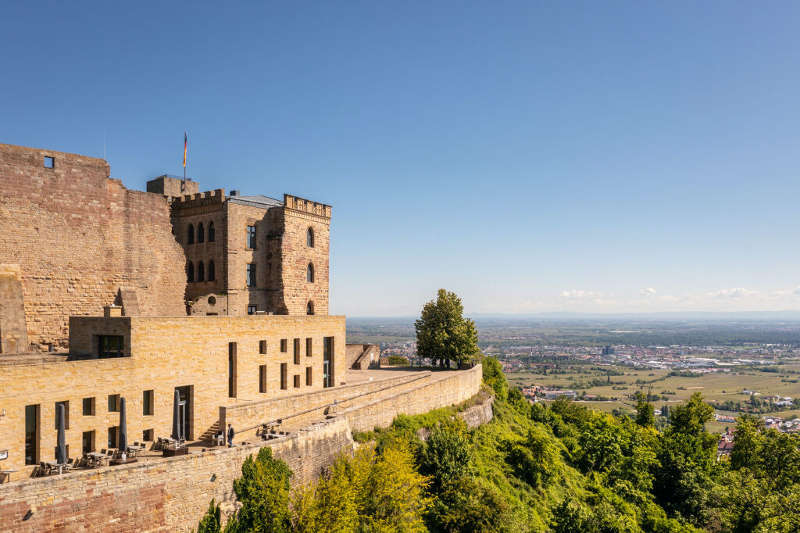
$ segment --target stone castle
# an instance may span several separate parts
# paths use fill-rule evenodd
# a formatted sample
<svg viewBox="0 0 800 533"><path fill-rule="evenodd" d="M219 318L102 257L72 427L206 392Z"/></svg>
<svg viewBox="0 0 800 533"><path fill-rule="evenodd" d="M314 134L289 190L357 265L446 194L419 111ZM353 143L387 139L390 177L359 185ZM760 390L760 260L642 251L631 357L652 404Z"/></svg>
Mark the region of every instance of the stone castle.
<svg viewBox="0 0 800 533"><path fill-rule="evenodd" d="M374 345L346 345L345 317L328 315L331 206L287 194L281 200L219 189L201 193L197 182L164 175L147 182L146 191L129 190L111 176L106 160L0 143L0 531L104 531L170 531L191 529L211 499L232 502L231 483L245 457L262 446L269 446L292 467L299 482L313 477L338 454L353 449L350 432L388 425L397 413L415 414L466 400L480 390L480 368L451 372L367 370L380 354ZM135 463L91 469L71 468L69 474L31 478L55 458L57 411L63 406L67 451L76 466L80 458L119 448L123 397L127 439L146 448ZM173 433L177 425L191 454L162 459L153 443ZM236 428L236 448L213 447L215 434L230 423Z"/></svg>

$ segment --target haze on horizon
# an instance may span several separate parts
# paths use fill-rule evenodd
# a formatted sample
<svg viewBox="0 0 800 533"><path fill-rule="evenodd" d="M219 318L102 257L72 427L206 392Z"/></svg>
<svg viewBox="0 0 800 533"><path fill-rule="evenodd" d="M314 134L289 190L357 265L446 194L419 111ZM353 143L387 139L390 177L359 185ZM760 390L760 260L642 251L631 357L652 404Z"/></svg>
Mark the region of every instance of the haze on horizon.
<svg viewBox="0 0 800 533"><path fill-rule="evenodd" d="M331 264L331 312L359 316L415 315L440 286L459 293L469 313L771 311L800 310L800 218L796 200L800 194L800 105L800 49L797 38L800 4L707 2L700 5L577 2L465 5L461 2L409 3L398 5L359 3L222 8L219 4L52 5L8 4L0 21L5 83L0 84L0 141L103 157L128 187L142 189L146 180L165 172L181 174L183 130L190 132L189 172L206 190L220 187L279 197L285 191L333 205Z"/></svg>

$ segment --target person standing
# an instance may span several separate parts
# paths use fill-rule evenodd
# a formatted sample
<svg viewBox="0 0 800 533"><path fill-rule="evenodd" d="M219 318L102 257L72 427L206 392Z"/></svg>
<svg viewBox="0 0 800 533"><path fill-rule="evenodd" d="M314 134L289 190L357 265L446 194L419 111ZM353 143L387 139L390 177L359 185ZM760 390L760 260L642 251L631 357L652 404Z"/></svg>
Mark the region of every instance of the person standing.
<svg viewBox="0 0 800 533"><path fill-rule="evenodd" d="M233 445L233 441L235 433L233 428L231 424L228 424L227 439L228 437L228 447L232 447Z"/></svg>

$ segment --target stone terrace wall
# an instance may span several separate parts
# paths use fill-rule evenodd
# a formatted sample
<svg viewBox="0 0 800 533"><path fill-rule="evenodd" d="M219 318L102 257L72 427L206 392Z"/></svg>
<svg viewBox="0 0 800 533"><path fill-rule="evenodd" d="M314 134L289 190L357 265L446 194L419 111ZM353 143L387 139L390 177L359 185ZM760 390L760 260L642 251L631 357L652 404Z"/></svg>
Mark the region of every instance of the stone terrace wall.
<svg viewBox="0 0 800 533"><path fill-rule="evenodd" d="M72 154L0 144L0 262L21 265L27 330L30 342L41 344L52 342L65 346L67 339L67 318L71 315L102 315L102 306L112 304L120 287L137 289L141 315L185 316L184 295L185 288L184 255L171 233L169 204L164 196L128 190L117 180L109 179L109 165L105 160ZM44 168L44 156L54 157L54 168Z"/></svg>
<svg viewBox="0 0 800 533"><path fill-rule="evenodd" d="M235 500L232 488L233 480L241 476L241 466L246 457L259 451L259 444L228 449L224 448L148 463L134 464L73 473L69 475L24 481L0 486L0 532L35 533L46 531L111 531L121 533L189 531L196 526L212 498L230 508ZM315 477L340 454L352 451L354 442L344 419L319 424L288 437L266 443L276 456L287 462L292 469L295 482L305 482Z"/></svg>

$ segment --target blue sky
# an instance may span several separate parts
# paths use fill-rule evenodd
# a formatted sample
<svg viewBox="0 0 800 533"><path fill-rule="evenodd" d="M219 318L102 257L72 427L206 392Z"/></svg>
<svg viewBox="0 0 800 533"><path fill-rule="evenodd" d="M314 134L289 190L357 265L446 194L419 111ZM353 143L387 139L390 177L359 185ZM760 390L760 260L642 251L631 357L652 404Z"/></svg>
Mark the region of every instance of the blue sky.
<svg viewBox="0 0 800 533"><path fill-rule="evenodd" d="M285 191L333 205L331 312L358 315L414 315L439 286L459 292L470 312L749 310L800 309L800 148L800 4L789 2L443 2L197 3L8 3L0 20L0 42L3 52L0 89L0 142L102 156L104 141L113 176L135 189L162 172L180 174L184 128L190 133L190 174L206 189L221 187L280 197Z"/></svg>

